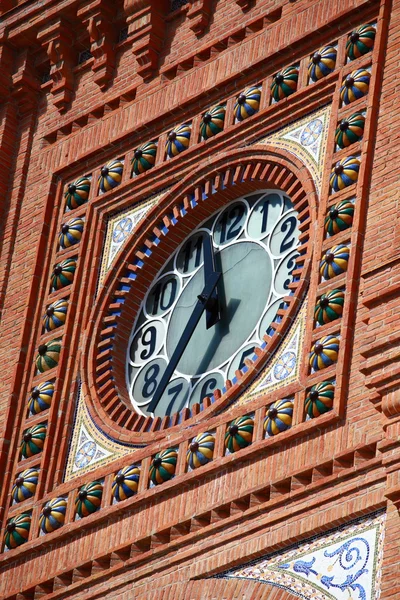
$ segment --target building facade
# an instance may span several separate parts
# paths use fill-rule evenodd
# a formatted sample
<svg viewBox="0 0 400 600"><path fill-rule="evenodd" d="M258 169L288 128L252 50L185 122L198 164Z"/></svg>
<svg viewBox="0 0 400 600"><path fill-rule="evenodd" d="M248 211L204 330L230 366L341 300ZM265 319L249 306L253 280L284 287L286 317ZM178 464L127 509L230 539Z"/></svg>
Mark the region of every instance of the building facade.
<svg viewBox="0 0 400 600"><path fill-rule="evenodd" d="M3 0L1 7L0 84L1 225L0 298L1 526L0 597L8 600L120 598L124 600L305 599L365 600L399 598L400 416L399 322L400 240L398 233L399 122L398 63L400 4L395 0L115 0Z"/></svg>

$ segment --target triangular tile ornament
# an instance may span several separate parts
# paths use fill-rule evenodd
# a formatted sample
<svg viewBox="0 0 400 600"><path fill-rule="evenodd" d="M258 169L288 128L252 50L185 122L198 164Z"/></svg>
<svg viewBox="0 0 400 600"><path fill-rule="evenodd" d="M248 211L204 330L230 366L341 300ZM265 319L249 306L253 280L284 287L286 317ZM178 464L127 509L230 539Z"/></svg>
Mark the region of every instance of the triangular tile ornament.
<svg viewBox="0 0 400 600"><path fill-rule="evenodd" d="M278 586L306 600L378 600L380 593L381 572L385 518L385 513L380 513L351 523L310 541L298 545L285 552L276 553L242 567L233 569L221 576L225 578L242 578L256 580Z"/></svg>
<svg viewBox="0 0 400 600"><path fill-rule="evenodd" d="M72 479L128 454L137 446L129 444L123 444L113 439L100 430L94 423L91 418L81 393L80 393L77 404L76 415L67 461L65 476L64 480L68 481Z"/></svg>
<svg viewBox="0 0 400 600"><path fill-rule="evenodd" d="M307 166L310 171L319 192L321 187L322 176L330 114L331 110L330 107L326 107L300 120L295 122L258 142L284 149L295 155Z"/></svg>
<svg viewBox="0 0 400 600"><path fill-rule="evenodd" d="M304 336L307 306L307 301L305 300L284 341L280 346L278 350L261 372L257 378L244 394L233 405L240 405L244 404L254 397L287 385L298 379L300 364L301 360Z"/></svg>
<svg viewBox="0 0 400 600"><path fill-rule="evenodd" d="M117 253L130 237L139 223L149 211L161 198L166 193L166 189L163 192L131 207L115 216L110 219L107 224L106 239L101 263L100 274L100 279L99 283L101 284L113 261Z"/></svg>

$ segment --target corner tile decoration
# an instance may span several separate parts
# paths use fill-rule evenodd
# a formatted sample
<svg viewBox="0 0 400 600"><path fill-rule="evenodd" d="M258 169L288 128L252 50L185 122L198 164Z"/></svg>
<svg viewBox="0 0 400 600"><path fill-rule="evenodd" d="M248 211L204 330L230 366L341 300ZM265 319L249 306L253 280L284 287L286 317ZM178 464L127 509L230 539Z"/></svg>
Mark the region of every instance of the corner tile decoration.
<svg viewBox="0 0 400 600"><path fill-rule="evenodd" d="M10 550L19 546L26 542L28 539L31 523L31 517L30 513L23 513L9 520L5 528L4 541L5 547Z"/></svg>
<svg viewBox="0 0 400 600"><path fill-rule="evenodd" d="M107 464L132 452L132 448L139 447L129 444L125 444L111 438L100 430L94 423L91 418L81 393L78 397L76 413L70 445L68 454L64 481L68 481L76 477L94 470L99 467Z"/></svg>
<svg viewBox="0 0 400 600"><path fill-rule="evenodd" d="M346 244L341 244L333 247L325 253L320 263L320 274L323 280L328 280L347 271L350 251L350 249Z"/></svg>
<svg viewBox="0 0 400 600"><path fill-rule="evenodd" d="M270 135L257 143L262 143L286 150L298 157L305 165L309 169L315 183L317 190L321 190L322 177L326 148L326 144L331 108L329 106L293 123L277 132Z"/></svg>
<svg viewBox="0 0 400 600"><path fill-rule="evenodd" d="M37 369L41 374L57 366L61 350L61 345L59 340L54 340L46 344L41 344L38 348L38 354L36 358L36 365Z"/></svg>
<svg viewBox="0 0 400 600"><path fill-rule="evenodd" d="M139 175L145 172L150 169L154 166L156 157L157 149L157 144L154 142L149 142L144 144L137 148L134 152L134 156L131 162L132 166L132 174Z"/></svg>
<svg viewBox="0 0 400 600"><path fill-rule="evenodd" d="M258 112L261 94L261 89L257 86L251 86L238 95L234 107L234 114L236 122L240 122Z"/></svg>
<svg viewBox="0 0 400 600"><path fill-rule="evenodd" d="M183 151L188 148L191 134L191 126L187 124L183 124L176 127L168 134L167 141L165 149L166 153L169 158L173 158Z"/></svg>
<svg viewBox="0 0 400 600"><path fill-rule="evenodd" d="M101 503L103 491L103 485L98 481L96 481L85 485L80 488L75 503L75 512L79 518L83 518L99 510Z"/></svg>
<svg viewBox="0 0 400 600"><path fill-rule="evenodd" d="M12 497L14 503L19 503L31 497L35 494L39 476L39 472L37 468L31 468L23 471L19 474L15 480L12 490Z"/></svg>
<svg viewBox="0 0 400 600"><path fill-rule="evenodd" d="M286 550L267 555L243 566L237 567L217 577L228 578L251 579L284 589L306 600L378 600L380 592L385 520L385 515L381 513L349 523L332 531L293 546Z"/></svg>
<svg viewBox="0 0 400 600"><path fill-rule="evenodd" d="M80 177L73 183L68 184L67 189L64 195L66 202L66 206L70 211L81 206L87 202L89 195L91 181L88 177Z"/></svg>
<svg viewBox="0 0 400 600"><path fill-rule="evenodd" d="M120 469L114 478L112 485L112 491L114 499L119 502L128 498L136 494L138 490L138 486L140 475L140 467L133 465Z"/></svg>
<svg viewBox="0 0 400 600"><path fill-rule="evenodd" d="M24 458L28 458L39 453L43 450L44 443L46 436L47 428L46 424L40 424L32 427L24 432L21 443L21 456Z"/></svg>
<svg viewBox="0 0 400 600"><path fill-rule="evenodd" d="M335 386L331 381L324 381L313 386L308 393L305 400L305 410L307 418L315 418L331 410L333 405Z"/></svg>
<svg viewBox="0 0 400 600"><path fill-rule="evenodd" d="M121 183L123 170L124 165L122 161L118 159L114 159L109 162L101 168L100 175L98 179L98 185L100 193L105 193L109 191L117 186Z"/></svg>
<svg viewBox="0 0 400 600"><path fill-rule="evenodd" d="M68 301L64 299L60 299L55 302L48 307L43 317L43 326L46 332L51 331L61 326L65 323L68 306Z"/></svg>
<svg viewBox="0 0 400 600"><path fill-rule="evenodd" d="M337 192L357 182L360 168L360 161L357 157L349 156L336 163L331 172L330 179L330 185L333 192Z"/></svg>
<svg viewBox="0 0 400 600"><path fill-rule="evenodd" d="M75 273L76 269L76 259L70 258L56 265L53 270L51 277L51 286L52 292L63 288L71 284L74 278Z"/></svg>
<svg viewBox="0 0 400 600"><path fill-rule="evenodd" d="M163 483L174 477L176 468L177 458L177 451L173 448L166 449L168 450L157 453L153 459L149 471L149 479L153 485L158 485Z"/></svg>
<svg viewBox="0 0 400 600"><path fill-rule="evenodd" d="M84 223L83 219L79 218L75 218L62 225L61 231L58 238L59 242L60 249L66 249L80 242L83 233Z"/></svg>
<svg viewBox="0 0 400 600"><path fill-rule="evenodd" d="M312 346L309 358L309 363L312 371L315 372L327 367L337 362L340 339L333 335L328 335L323 337Z"/></svg>
<svg viewBox="0 0 400 600"><path fill-rule="evenodd" d="M311 81L315 82L324 77L330 73L335 69L336 62L337 52L336 48L332 46L327 46L321 48L313 54L308 67L308 74Z"/></svg>
<svg viewBox="0 0 400 600"><path fill-rule="evenodd" d="M99 282L101 284L112 263L115 256L139 223L153 206L162 198L166 191L161 192L136 205L125 210L109 220L107 224L106 239L101 264Z"/></svg>
<svg viewBox="0 0 400 600"><path fill-rule="evenodd" d="M32 389L28 402L28 406L30 414L33 415L39 414L50 407L52 399L54 392L54 383L47 381L37 386Z"/></svg>
<svg viewBox="0 0 400 600"><path fill-rule="evenodd" d="M299 69L295 66L290 66L275 74L271 86L271 94L274 101L277 102L287 97L295 92L297 88Z"/></svg>
<svg viewBox="0 0 400 600"><path fill-rule="evenodd" d="M354 203L349 200L344 200L331 207L324 221L324 228L328 236L332 236L351 227L354 215Z"/></svg>
<svg viewBox="0 0 400 600"><path fill-rule="evenodd" d="M364 24L351 33L346 44L346 54L349 60L354 60L367 53L373 49L376 34L376 30L374 26L370 24Z"/></svg>
<svg viewBox="0 0 400 600"><path fill-rule="evenodd" d="M356 112L347 118L343 119L338 126L335 133L335 142L338 147L342 149L360 140L363 136L365 124L365 117L362 112Z"/></svg>
<svg viewBox="0 0 400 600"><path fill-rule="evenodd" d="M357 69L352 72L346 77L340 90L340 96L343 104L347 105L364 96L368 93L369 88L370 74L368 70L364 69Z"/></svg>
<svg viewBox="0 0 400 600"><path fill-rule="evenodd" d="M232 421L226 431L224 442L225 447L231 454L250 445L253 437L254 421L250 416L242 416Z"/></svg>
<svg viewBox="0 0 400 600"><path fill-rule="evenodd" d="M274 436L290 428L292 423L293 411L293 401L290 399L282 399L271 405L267 410L266 416L264 420L264 430L269 437Z"/></svg>
<svg viewBox="0 0 400 600"><path fill-rule="evenodd" d="M206 432L195 437L191 442L187 451L186 460L188 467L192 470L204 465L211 461L213 457L215 442L215 437L210 433Z"/></svg>
<svg viewBox="0 0 400 600"><path fill-rule="evenodd" d="M341 317L343 312L344 298L344 292L341 290L335 289L321 295L321 296L318 300L314 310L314 317L316 324L323 325Z"/></svg>
<svg viewBox="0 0 400 600"><path fill-rule="evenodd" d="M210 109L203 115L202 120L200 126L200 135L202 139L206 140L221 132L224 128L225 114L226 111L225 106L217 105Z"/></svg>
<svg viewBox="0 0 400 600"><path fill-rule="evenodd" d="M67 505L67 501L61 497L59 498L55 498L51 500L43 507L39 519L39 527L43 533L49 533L54 531L59 528L64 524Z"/></svg>

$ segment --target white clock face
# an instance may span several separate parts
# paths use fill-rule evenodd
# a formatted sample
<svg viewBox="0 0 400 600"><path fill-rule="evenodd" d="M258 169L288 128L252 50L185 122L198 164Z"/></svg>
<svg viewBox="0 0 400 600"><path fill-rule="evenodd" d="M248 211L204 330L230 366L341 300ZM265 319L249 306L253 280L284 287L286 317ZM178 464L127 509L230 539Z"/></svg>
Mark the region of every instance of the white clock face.
<svg viewBox="0 0 400 600"><path fill-rule="evenodd" d="M140 414L165 417L201 401L218 389L223 388L227 379L232 380L236 372L245 366L245 359L253 356L255 349L265 344L263 338L272 322L280 319L276 312L284 306L283 298L289 295L299 240L297 215L289 198L278 190L264 190L246 195L229 203L191 232L163 267L151 285L140 309L130 337L127 360L127 383L132 404ZM205 286L212 279L217 280L211 292L207 292ZM213 273L208 258L210 252L213 256Z"/></svg>

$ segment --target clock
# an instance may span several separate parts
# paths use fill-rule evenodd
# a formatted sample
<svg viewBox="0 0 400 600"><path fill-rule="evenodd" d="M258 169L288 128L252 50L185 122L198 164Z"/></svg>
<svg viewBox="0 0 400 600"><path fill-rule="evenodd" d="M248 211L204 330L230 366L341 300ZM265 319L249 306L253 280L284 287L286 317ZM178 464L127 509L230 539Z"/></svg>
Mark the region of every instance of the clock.
<svg viewBox="0 0 400 600"><path fill-rule="evenodd" d="M246 368L245 360L252 357L258 349L266 346L264 339L273 321L280 321L279 311L285 307L285 299L291 292L300 234L297 213L289 197L279 190L269 189L247 194L229 202L191 231L162 267L150 285L136 316L129 339L126 360L126 384L134 410L142 415L163 417L191 407L225 386L226 380L232 380L237 372Z"/></svg>

